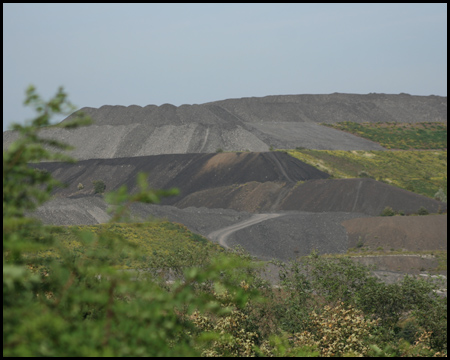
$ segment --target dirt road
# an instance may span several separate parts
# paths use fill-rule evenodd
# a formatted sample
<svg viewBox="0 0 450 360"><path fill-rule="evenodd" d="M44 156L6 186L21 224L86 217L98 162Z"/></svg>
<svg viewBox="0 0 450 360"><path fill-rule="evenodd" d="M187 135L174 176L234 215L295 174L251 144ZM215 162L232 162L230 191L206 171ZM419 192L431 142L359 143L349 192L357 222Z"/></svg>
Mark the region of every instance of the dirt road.
<svg viewBox="0 0 450 360"><path fill-rule="evenodd" d="M282 216L285 214L256 214L249 219L239 223L211 232L207 237L211 240L219 243L222 247L228 248L226 241L229 236L234 232L253 225L276 217Z"/></svg>

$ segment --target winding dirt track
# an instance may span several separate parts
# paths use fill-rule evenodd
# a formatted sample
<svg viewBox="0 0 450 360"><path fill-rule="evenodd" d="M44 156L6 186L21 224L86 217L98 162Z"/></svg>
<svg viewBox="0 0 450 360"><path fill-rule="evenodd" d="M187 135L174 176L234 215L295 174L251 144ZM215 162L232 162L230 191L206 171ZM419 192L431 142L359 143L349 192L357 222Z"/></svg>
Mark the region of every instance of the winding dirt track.
<svg viewBox="0 0 450 360"><path fill-rule="evenodd" d="M285 214L256 214L249 219L239 223L220 229L210 233L207 237L211 240L217 242L222 246L226 248L229 248L226 243L227 238L234 232L253 225L264 221L284 215Z"/></svg>

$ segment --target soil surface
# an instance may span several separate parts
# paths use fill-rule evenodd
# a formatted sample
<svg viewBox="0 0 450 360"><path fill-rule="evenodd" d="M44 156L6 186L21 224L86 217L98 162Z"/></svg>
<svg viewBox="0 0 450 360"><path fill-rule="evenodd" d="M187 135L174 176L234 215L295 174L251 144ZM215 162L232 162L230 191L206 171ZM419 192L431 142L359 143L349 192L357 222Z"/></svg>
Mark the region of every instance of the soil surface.
<svg viewBox="0 0 450 360"><path fill-rule="evenodd" d="M394 250L407 249L411 251L424 250L447 250L447 213L442 215L424 216L407 216L375 217L345 220L342 224L346 229L348 236L348 243L350 248L356 247L359 243L373 250L380 248L387 250L396 249Z"/></svg>

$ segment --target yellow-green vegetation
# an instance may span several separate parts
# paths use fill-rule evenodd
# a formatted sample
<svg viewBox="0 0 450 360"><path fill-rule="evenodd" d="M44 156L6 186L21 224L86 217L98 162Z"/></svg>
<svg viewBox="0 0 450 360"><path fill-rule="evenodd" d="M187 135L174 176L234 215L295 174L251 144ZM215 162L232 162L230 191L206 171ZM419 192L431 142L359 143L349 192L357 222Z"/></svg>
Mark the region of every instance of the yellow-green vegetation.
<svg viewBox="0 0 450 360"><path fill-rule="evenodd" d="M312 330L294 334L295 343L306 344L317 347L320 351L320 356L324 357L345 356L360 357L368 355L370 348L366 339L372 337L371 333L377 325L378 319L370 320L365 318L363 313L351 306L346 307L344 303L340 302L334 307L326 305L321 313L312 312L311 316Z"/></svg>
<svg viewBox="0 0 450 360"><path fill-rule="evenodd" d="M388 149L401 149L405 150L412 149L447 149L447 125L443 123L428 122L422 123L366 123L342 122L333 124L321 124L326 126L352 133L378 143Z"/></svg>
<svg viewBox="0 0 450 360"><path fill-rule="evenodd" d="M290 155L315 167L329 174L334 178L345 178L370 177L407 190L433 198L440 188L447 194L447 151L442 150L430 151L421 151L417 150L407 151L371 151L315 150L288 150Z"/></svg>
<svg viewBox="0 0 450 360"><path fill-rule="evenodd" d="M98 235L102 233L120 237L130 245L139 247L141 255L137 258L131 258L125 249L117 257L118 263L114 264L117 268L146 268L165 258L166 265L172 257L176 257L178 266L201 265L207 258L221 252L223 248L201 236L190 231L183 225L167 221L154 221L142 223L114 223L93 225L71 226L57 226L51 227L51 232L56 241L75 254L86 256L86 249L78 240L80 232L86 232ZM40 257L55 256L55 250L50 249L40 253Z"/></svg>

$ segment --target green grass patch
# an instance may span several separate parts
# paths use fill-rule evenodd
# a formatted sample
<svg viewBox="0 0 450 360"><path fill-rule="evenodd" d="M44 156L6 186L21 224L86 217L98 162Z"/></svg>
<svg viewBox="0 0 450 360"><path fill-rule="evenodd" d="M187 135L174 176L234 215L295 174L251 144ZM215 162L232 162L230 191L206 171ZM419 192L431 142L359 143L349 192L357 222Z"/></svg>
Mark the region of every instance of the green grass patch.
<svg viewBox="0 0 450 360"><path fill-rule="evenodd" d="M425 122L427 123L365 123L341 122L333 124L321 124L323 125L351 133L378 143L388 149L400 149L404 150L417 149L447 149L447 126L443 123Z"/></svg>
<svg viewBox="0 0 450 360"><path fill-rule="evenodd" d="M369 177L420 194L433 198L440 188L447 194L447 151L442 150L428 151L413 150L409 151L366 151L320 150L308 150L289 150L288 154L317 168L329 174L334 178L346 178Z"/></svg>
<svg viewBox="0 0 450 360"><path fill-rule="evenodd" d="M183 225L166 221L157 221L142 223L121 223L74 226L51 226L51 232L58 244L69 251L75 256L89 256L79 239L78 233L92 234L95 242L95 236L107 235L115 238L119 237L123 239L123 246L113 265L119 268L142 268L174 263L181 265L191 266L203 264L206 258L224 250L217 244L213 243L202 236L191 232ZM56 249L49 249L44 252L40 252L38 256L42 258L52 257L59 257ZM136 246L140 249L139 256L130 257L132 251L126 250Z"/></svg>

